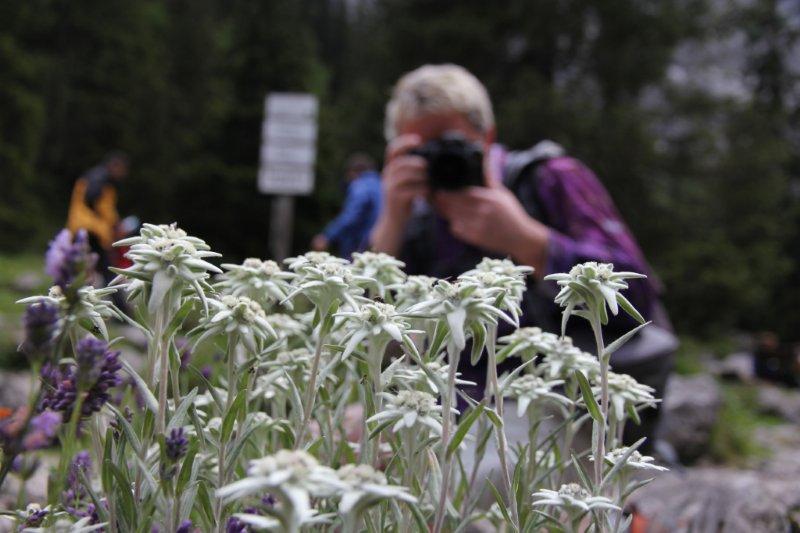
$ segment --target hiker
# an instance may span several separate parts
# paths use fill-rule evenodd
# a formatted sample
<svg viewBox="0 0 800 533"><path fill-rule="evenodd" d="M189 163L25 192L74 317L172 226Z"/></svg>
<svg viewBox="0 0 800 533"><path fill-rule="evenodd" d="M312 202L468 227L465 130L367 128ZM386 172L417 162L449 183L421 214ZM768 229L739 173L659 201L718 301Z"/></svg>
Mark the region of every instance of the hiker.
<svg viewBox="0 0 800 533"><path fill-rule="evenodd" d="M592 171L554 142L544 140L523 151L511 151L494 141L496 132L490 96L479 80L459 65L425 65L403 76L396 84L386 110L385 134L388 142L383 177L384 206L369 240L373 250L397 256L406 263L408 273L448 278L473 268L484 256L506 258L534 268L523 303L522 326L537 326L547 331L560 332L561 309L553 303L555 283L541 281L546 274L569 271L573 265L587 261L613 263L616 270L647 274L646 280L632 280L626 296L647 319L654 322L612 358L612 368L656 389L656 395L662 395L677 343L659 300L660 287L639 247L609 195ZM594 338L586 320L571 319L567 331L577 346L594 354ZM642 426L626 429L625 442L635 442L641 435L654 436L658 412L649 408L642 413ZM485 359L474 368L466 357L460 369L464 378L478 383L476 389L466 391L476 398L482 397L485 379ZM605 331L606 339L614 339L636 325L623 313L611 319Z"/></svg>
<svg viewBox="0 0 800 533"><path fill-rule="evenodd" d="M74 186L70 203L67 224L68 229L74 233L81 228L88 232L90 246L98 257L97 269L107 283L115 276L107 269L115 263L112 259L112 243L128 230L121 229L119 216L117 210L117 186L127 177L129 170L129 158L124 152L115 151L108 154L102 163L90 169L77 180Z"/></svg>
<svg viewBox="0 0 800 533"><path fill-rule="evenodd" d="M380 175L372 158L362 153L354 153L347 161L345 177L347 185L346 196L341 213L327 225L323 232L315 236L311 242L311 249L318 251L328 250L332 245L336 246L339 256L348 257L364 245L381 209L381 192Z"/></svg>

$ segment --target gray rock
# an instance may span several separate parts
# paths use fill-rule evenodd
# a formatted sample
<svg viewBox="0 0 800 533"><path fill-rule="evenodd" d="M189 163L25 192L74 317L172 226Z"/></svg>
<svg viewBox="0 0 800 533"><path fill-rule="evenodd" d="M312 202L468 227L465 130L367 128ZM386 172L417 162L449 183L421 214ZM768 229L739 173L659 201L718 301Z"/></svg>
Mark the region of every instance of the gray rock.
<svg viewBox="0 0 800 533"><path fill-rule="evenodd" d="M30 372L10 371L2 371L0 374L0 405L10 407L18 407L27 404L31 384L30 379Z"/></svg>
<svg viewBox="0 0 800 533"><path fill-rule="evenodd" d="M662 406L662 422L657 437L672 446L682 462L687 463L695 461L706 453L713 428L717 418L721 404L721 393L718 385L713 377L706 375L688 377L672 376L668 382Z"/></svg>
<svg viewBox="0 0 800 533"><path fill-rule="evenodd" d="M765 413L781 417L788 421L800 424L800 391L786 389L766 383L761 383L758 389L757 400L758 408Z"/></svg>
<svg viewBox="0 0 800 533"><path fill-rule="evenodd" d="M753 355L751 352L744 351L734 353L721 360L709 361L708 366L711 373L720 377L728 379L736 380L747 383L755 380L755 373Z"/></svg>
<svg viewBox="0 0 800 533"><path fill-rule="evenodd" d="M796 481L795 475L776 476L758 472L719 468L701 468L663 475L633 495L630 503L648 522L648 533L677 532L716 533L721 531L738 533L761 532L780 532L789 531L793 513L800 498L800 485Z"/></svg>

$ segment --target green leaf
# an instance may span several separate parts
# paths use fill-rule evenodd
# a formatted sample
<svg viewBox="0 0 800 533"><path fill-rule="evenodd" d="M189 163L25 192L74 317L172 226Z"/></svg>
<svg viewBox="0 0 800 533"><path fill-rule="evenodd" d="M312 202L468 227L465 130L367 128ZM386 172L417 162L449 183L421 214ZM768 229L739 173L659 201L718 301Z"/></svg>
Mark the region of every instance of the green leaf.
<svg viewBox="0 0 800 533"><path fill-rule="evenodd" d="M587 379L581 371L575 370L574 374L578 382L586 407L590 414L598 423L603 424L604 422L602 413L592 392L591 387Z"/></svg>
<svg viewBox="0 0 800 533"><path fill-rule="evenodd" d="M187 298L183 304L175 314L169 324L165 331L166 338L172 338L173 336L181 326L193 309L196 300L192 298Z"/></svg>
<svg viewBox="0 0 800 533"><path fill-rule="evenodd" d="M227 411L224 416L220 432L220 445L223 446L229 441L239 411L242 407L246 398L246 391L239 392Z"/></svg>
<svg viewBox="0 0 800 533"><path fill-rule="evenodd" d="M141 455L142 451L142 446L141 442L133 428L125 417L115 406L108 402L107 406L112 412L115 415L117 423L122 429L122 433L129 444L137 455Z"/></svg>
<svg viewBox="0 0 800 533"><path fill-rule="evenodd" d="M193 403L198 393L198 389L194 388L181 401L170 420L167 426L166 431L168 432L176 428L183 426L189 408Z"/></svg>
<svg viewBox="0 0 800 533"><path fill-rule="evenodd" d="M635 308L626 297L619 292L617 292L617 301L622 309L633 318L641 324L645 324L645 320L641 314Z"/></svg>
<svg viewBox="0 0 800 533"><path fill-rule="evenodd" d="M116 482L118 495L117 502L122 510L125 521L130 525L136 524L137 510L131 490L131 485L130 481L122 470L111 462L107 461L109 463L108 467Z"/></svg>
<svg viewBox="0 0 800 533"><path fill-rule="evenodd" d="M626 451L603 478L601 482L599 490L608 485L627 463L627 462L630 457L645 441L647 437L643 437L629 447ZM603 458L604 463L605 465L605 458Z"/></svg>
<svg viewBox="0 0 800 533"><path fill-rule="evenodd" d="M506 505L499 491L493 483L487 478L486 480L487 484L492 492L499 509L507 523L510 525L513 523L506 507Z"/></svg>
<svg viewBox="0 0 800 533"><path fill-rule="evenodd" d="M486 344L487 332L483 324L476 322L470 328L473 334L470 361L472 366L475 366L479 360Z"/></svg>
<svg viewBox="0 0 800 533"><path fill-rule="evenodd" d="M181 469L177 478L176 491L177 495L182 493L189 482L191 478L195 458L198 452L198 444L197 440L193 440L190 445L182 464Z"/></svg>
<svg viewBox="0 0 800 533"><path fill-rule="evenodd" d="M148 409L155 414L159 412L159 407L158 402L155 397L139 374L133 368L128 361L122 359L121 363L126 372L132 377L140 392Z"/></svg>
<svg viewBox="0 0 800 533"><path fill-rule="evenodd" d="M485 405L482 401L465 417L461 421L448 446L446 454L448 458L456 451L463 440L466 436L471 427L484 411Z"/></svg>
<svg viewBox="0 0 800 533"><path fill-rule="evenodd" d="M196 378L200 380L210 394L219 412L224 412L224 403L222 402L218 392L205 377L200 370L198 370L195 366L190 364L186 367Z"/></svg>
<svg viewBox="0 0 800 533"><path fill-rule="evenodd" d="M605 357L609 357L626 343L637 333L643 328L650 324L650 322L646 322L638 326L624 334L618 338L612 343L605 347L603 354Z"/></svg>

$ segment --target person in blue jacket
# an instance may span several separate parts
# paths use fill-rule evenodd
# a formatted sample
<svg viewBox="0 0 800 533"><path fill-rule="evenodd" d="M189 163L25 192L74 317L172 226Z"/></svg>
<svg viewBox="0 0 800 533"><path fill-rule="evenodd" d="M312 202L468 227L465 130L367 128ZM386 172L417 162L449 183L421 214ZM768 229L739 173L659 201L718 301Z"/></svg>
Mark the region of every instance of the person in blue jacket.
<svg viewBox="0 0 800 533"><path fill-rule="evenodd" d="M346 169L347 190L344 205L339 215L327 225L323 231L311 240L311 249L319 251L328 250L333 244L341 257L349 257L354 251L358 251L366 243L373 226L377 219L381 208L381 178L371 157L362 153L355 153L348 158Z"/></svg>

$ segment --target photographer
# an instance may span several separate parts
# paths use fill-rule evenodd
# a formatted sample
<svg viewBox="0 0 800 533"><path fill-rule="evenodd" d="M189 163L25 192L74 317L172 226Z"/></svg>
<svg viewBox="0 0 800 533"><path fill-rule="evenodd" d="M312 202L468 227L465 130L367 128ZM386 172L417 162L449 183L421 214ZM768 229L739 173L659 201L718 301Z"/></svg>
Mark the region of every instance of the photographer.
<svg viewBox="0 0 800 533"><path fill-rule="evenodd" d="M662 393L676 344L667 317L659 305L657 284L636 242L601 183L587 167L550 141L541 142L525 152L511 152L495 143L495 125L490 99L484 86L469 72L457 65L425 65L403 76L396 85L386 111L387 162L383 170L384 207L371 235L372 249L396 255L406 262L408 273L450 278L472 268L485 256L506 258L536 268L523 303L523 325L534 325L553 332L560 331L560 310L552 301L555 285L537 281L549 273L569 271L574 264L589 261L613 263L616 270L629 270L647 274L649 279L632 281L626 295L647 319L655 321L655 338L640 338L612 362L613 370L630 374ZM567 332L582 349L593 352L594 341L588 326L572 319ZM636 433L653 434L657 415L644 412L642 426L626 434L626 440L636 440ZM610 321L606 336L612 340L634 326L622 316ZM460 370L482 389L486 369L466 366Z"/></svg>

